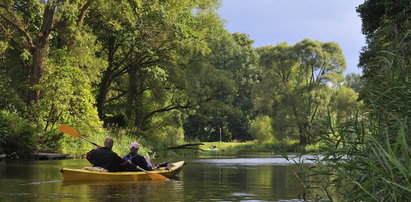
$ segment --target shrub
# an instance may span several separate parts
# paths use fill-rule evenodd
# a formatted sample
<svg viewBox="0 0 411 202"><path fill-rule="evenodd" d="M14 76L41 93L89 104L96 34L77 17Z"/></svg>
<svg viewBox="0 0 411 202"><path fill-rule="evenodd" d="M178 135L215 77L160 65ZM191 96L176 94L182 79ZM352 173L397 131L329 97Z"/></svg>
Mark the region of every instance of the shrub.
<svg viewBox="0 0 411 202"><path fill-rule="evenodd" d="M26 120L21 118L15 113L3 110L0 110L0 150L1 150L13 158L17 158L28 157L31 153L34 148L35 150L35 145L36 139L35 137L36 129L33 124L32 124Z"/></svg>
<svg viewBox="0 0 411 202"><path fill-rule="evenodd" d="M59 131L55 130L51 130L46 132L38 134L37 140L38 144L38 148L36 148L40 151L47 152L53 152L61 150L61 146L59 143L64 137Z"/></svg>
<svg viewBox="0 0 411 202"><path fill-rule="evenodd" d="M256 117L256 119L251 122L250 133L253 138L259 142L268 142L272 140L273 138L273 131L271 125L271 118L268 116L260 115Z"/></svg>

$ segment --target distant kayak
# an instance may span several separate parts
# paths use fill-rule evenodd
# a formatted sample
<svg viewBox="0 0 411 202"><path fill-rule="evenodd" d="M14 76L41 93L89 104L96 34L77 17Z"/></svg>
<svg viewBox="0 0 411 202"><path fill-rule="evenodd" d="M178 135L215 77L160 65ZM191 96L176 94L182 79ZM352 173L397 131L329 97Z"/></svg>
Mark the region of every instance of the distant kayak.
<svg viewBox="0 0 411 202"><path fill-rule="evenodd" d="M140 172L107 172L95 171L84 169L77 169L63 168L59 171L62 173L63 181L67 182L68 181L137 181L152 180L169 178L177 175L181 170L184 164L184 161L178 161L180 162L171 163L166 167L162 167L158 169L152 171Z"/></svg>
<svg viewBox="0 0 411 202"><path fill-rule="evenodd" d="M203 149L204 152L212 152L221 151L219 149Z"/></svg>

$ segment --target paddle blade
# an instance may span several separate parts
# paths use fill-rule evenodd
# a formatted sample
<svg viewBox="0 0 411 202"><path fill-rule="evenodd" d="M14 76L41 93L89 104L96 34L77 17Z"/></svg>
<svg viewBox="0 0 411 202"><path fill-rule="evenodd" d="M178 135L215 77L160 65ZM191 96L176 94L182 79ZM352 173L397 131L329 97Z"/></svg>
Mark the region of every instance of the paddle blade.
<svg viewBox="0 0 411 202"><path fill-rule="evenodd" d="M67 125L62 124L59 128L59 131L65 133L74 137L83 138L78 132L69 126Z"/></svg>
<svg viewBox="0 0 411 202"><path fill-rule="evenodd" d="M160 174L154 173L150 173L146 172L146 173L151 179L152 180L165 180L168 178Z"/></svg>

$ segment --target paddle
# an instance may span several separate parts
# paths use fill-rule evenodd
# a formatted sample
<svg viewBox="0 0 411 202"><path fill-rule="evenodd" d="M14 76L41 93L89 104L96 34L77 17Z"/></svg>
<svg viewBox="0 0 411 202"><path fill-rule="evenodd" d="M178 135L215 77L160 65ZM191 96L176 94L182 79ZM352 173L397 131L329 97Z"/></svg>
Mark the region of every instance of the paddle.
<svg viewBox="0 0 411 202"><path fill-rule="evenodd" d="M102 147L82 136L74 129L67 125L62 124L59 128L59 131L69 135L75 137L82 139L96 146L100 147ZM145 170L134 164L129 161L129 163L130 163L135 166L139 169L146 173L152 180L163 180L167 179L166 177L160 174L154 173L150 173L146 170Z"/></svg>
<svg viewBox="0 0 411 202"><path fill-rule="evenodd" d="M97 143L92 142L86 138L82 136L74 129L67 125L62 124L59 128L59 131L67 134L74 137L80 138L96 146L100 147L102 147L96 144Z"/></svg>
<svg viewBox="0 0 411 202"><path fill-rule="evenodd" d="M154 173L148 173L150 172L134 164L129 161L129 163L130 163L135 166L139 169L146 173L152 180L164 180L168 178L160 174Z"/></svg>

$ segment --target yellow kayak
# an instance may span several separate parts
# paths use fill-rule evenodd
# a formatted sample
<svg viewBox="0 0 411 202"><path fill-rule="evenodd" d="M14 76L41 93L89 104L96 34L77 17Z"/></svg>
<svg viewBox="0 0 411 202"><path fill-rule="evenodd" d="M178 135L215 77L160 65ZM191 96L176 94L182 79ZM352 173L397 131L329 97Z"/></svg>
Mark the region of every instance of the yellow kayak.
<svg viewBox="0 0 411 202"><path fill-rule="evenodd" d="M68 181L117 181L115 182L122 181L132 181L155 180L159 180L169 178L177 175L181 170L184 164L184 161L178 161L180 162L171 163L166 167L162 167L152 171L140 172L107 172L95 171L84 169L77 169L63 168L59 171L62 173L63 181L67 182Z"/></svg>

